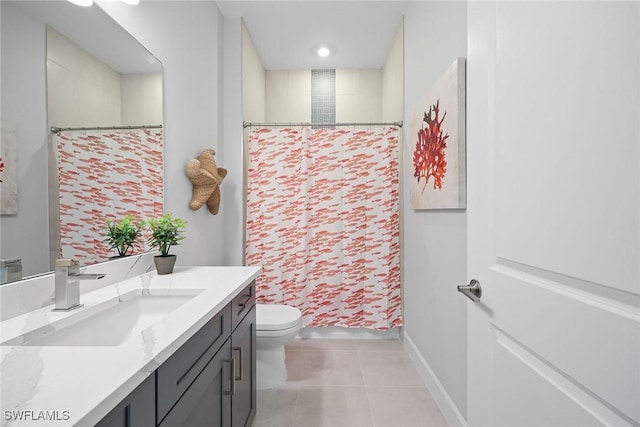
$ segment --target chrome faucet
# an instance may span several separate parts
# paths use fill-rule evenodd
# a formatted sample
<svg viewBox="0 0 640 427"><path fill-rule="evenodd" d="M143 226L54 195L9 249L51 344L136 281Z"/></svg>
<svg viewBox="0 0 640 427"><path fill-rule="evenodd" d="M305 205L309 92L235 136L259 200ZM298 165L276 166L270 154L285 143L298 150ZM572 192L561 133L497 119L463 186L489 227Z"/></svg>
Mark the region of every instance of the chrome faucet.
<svg viewBox="0 0 640 427"><path fill-rule="evenodd" d="M57 259L55 263L55 305L53 311L69 311L83 306L79 302L80 293L79 292L79 280L96 280L104 278L106 274L79 274L79 261L71 259Z"/></svg>

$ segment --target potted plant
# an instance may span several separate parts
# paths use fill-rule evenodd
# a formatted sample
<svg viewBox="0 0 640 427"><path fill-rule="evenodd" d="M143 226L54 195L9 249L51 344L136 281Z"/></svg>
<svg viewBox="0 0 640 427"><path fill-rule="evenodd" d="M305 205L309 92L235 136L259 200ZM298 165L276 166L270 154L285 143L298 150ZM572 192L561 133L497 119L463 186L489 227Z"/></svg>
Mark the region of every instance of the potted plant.
<svg viewBox="0 0 640 427"><path fill-rule="evenodd" d="M156 248L160 251L161 255L154 257L156 268L158 274L171 274L176 261L176 255L168 254L171 246L179 244L180 241L184 239L183 233L186 222L180 218L174 217L169 213L157 218L150 219L145 223L151 234L148 240L150 246Z"/></svg>
<svg viewBox="0 0 640 427"><path fill-rule="evenodd" d="M127 215L119 221L113 220L108 218L105 220L106 226L107 237L104 241L110 249L115 249L118 253L117 257L122 257L130 255L129 251L133 252L133 247L138 241L141 234L142 224L136 221L134 215Z"/></svg>

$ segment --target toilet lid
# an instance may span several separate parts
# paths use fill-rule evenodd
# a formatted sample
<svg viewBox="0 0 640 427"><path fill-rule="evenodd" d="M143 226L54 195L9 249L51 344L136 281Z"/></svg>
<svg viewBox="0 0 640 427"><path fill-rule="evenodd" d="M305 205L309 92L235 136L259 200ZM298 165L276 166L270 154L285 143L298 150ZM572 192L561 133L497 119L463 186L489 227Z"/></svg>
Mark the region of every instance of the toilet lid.
<svg viewBox="0 0 640 427"><path fill-rule="evenodd" d="M299 309L284 305L260 304L256 304L256 330L267 330L271 331L287 329L298 325L301 319L301 313Z"/></svg>

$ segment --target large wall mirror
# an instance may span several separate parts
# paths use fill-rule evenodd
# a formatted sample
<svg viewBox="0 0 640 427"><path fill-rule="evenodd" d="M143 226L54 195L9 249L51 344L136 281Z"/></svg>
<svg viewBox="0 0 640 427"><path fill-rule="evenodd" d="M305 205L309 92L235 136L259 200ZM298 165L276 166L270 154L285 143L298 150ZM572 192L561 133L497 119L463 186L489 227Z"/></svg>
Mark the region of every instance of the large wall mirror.
<svg viewBox="0 0 640 427"><path fill-rule="evenodd" d="M66 1L0 1L1 34L1 98L2 140L0 144L3 166L0 172L0 259L22 259L23 278L51 271L52 260L61 256L78 258L83 265L107 260L108 254L103 245L105 217L119 218L131 212L139 215L142 207L150 208L152 212L162 212L162 131L163 117L162 66L156 58L104 12L99 6L81 7ZM57 133L51 132L50 127L68 129Z"/></svg>

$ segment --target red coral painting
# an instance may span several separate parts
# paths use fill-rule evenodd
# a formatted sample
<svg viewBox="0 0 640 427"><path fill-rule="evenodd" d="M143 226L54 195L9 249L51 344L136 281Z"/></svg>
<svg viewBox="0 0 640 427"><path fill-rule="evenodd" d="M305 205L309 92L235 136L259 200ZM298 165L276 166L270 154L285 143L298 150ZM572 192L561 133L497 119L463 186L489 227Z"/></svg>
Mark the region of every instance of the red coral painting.
<svg viewBox="0 0 640 427"><path fill-rule="evenodd" d="M466 206L465 134L465 60L459 57L435 84L415 108L410 125L408 143L412 145L413 177L410 181L410 197L412 209L460 209Z"/></svg>
<svg viewBox="0 0 640 427"><path fill-rule="evenodd" d="M2 118L0 125L0 215L14 215L18 213L18 195L17 154L17 125L13 122Z"/></svg>
<svg viewBox="0 0 640 427"><path fill-rule="evenodd" d="M450 136L442 131L442 125L446 116L446 111L439 121L439 99L435 105L429 107L428 113L425 112L423 120L425 124L418 132L418 137L413 155L414 172L414 176L419 182L423 177L425 181L423 191L423 193L431 177L433 177L433 189L441 189L447 166L445 150L447 146L446 141Z"/></svg>

